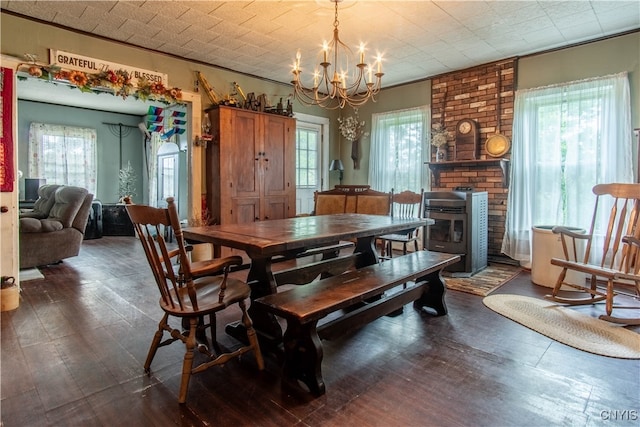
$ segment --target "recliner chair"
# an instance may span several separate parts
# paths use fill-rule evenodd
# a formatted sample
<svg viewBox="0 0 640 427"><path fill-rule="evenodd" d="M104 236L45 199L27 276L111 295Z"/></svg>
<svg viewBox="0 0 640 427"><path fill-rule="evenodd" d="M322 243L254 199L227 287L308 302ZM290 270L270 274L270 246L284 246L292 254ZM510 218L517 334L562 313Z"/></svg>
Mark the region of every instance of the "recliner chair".
<svg viewBox="0 0 640 427"><path fill-rule="evenodd" d="M54 185L44 185L37 190L39 197L34 206L33 210L20 213L20 269L56 263L64 259L78 255L83 239L93 197L86 189L72 186Z"/></svg>

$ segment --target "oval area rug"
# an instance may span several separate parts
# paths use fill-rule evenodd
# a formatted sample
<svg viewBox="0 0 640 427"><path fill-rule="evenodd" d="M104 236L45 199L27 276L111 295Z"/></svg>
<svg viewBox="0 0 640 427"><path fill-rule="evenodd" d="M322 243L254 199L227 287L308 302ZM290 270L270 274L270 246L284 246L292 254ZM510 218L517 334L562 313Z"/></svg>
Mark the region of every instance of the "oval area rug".
<svg viewBox="0 0 640 427"><path fill-rule="evenodd" d="M608 322L586 315L549 301L525 296L509 294L497 294L488 296L483 299L485 306L499 314L552 339L577 349L604 356L627 359L640 359L640 335L621 326L613 325Z"/></svg>

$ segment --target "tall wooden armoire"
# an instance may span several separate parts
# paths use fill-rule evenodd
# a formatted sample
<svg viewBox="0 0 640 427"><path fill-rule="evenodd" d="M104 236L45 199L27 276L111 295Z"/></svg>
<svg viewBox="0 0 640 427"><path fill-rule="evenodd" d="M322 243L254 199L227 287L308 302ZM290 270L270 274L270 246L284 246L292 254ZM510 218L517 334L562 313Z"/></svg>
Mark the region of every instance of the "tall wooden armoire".
<svg viewBox="0 0 640 427"><path fill-rule="evenodd" d="M295 145L296 121L292 118L273 114L257 112L231 107L220 106L207 110L211 124L213 140L207 147L206 162L206 185L207 197L212 223L219 224L244 223L264 220L292 217L296 214L295 195L296 188L295 179Z"/></svg>

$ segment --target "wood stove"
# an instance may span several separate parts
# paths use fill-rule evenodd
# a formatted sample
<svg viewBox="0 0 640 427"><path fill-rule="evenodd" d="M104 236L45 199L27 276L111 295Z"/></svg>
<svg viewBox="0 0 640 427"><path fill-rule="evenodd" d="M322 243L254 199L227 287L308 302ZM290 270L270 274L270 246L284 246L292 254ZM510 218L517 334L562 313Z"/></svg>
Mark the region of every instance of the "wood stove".
<svg viewBox="0 0 640 427"><path fill-rule="evenodd" d="M424 247L432 251L452 253L461 255L461 261L444 269L458 276L470 276L487 267L488 237L488 193L466 189L460 191L442 192L425 192L424 217L432 219L436 222L427 228L424 234Z"/></svg>

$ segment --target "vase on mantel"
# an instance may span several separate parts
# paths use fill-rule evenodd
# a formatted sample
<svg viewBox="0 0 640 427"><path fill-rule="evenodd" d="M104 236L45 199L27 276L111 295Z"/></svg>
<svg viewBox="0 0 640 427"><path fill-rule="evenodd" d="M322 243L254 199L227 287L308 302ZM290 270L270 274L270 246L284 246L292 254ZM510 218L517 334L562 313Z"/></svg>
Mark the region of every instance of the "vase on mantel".
<svg viewBox="0 0 640 427"><path fill-rule="evenodd" d="M444 146L439 146L437 149L435 157L436 158L436 162L442 162L446 161L447 153L446 146L442 145Z"/></svg>

